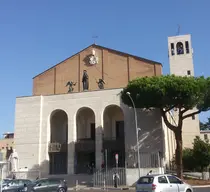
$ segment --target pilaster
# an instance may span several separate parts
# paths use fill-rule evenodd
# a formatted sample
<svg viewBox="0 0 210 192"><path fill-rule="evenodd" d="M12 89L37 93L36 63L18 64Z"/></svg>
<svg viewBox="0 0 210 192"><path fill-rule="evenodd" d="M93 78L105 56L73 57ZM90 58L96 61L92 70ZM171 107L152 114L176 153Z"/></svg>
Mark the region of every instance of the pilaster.
<svg viewBox="0 0 210 192"><path fill-rule="evenodd" d="M96 133L95 148L95 157L96 165L96 169L100 169L101 167L101 165L103 161L103 152L102 154L103 142L102 136L103 131L102 130L103 120L101 111L98 111L94 114L96 114L95 120L96 130L95 135Z"/></svg>
<svg viewBox="0 0 210 192"><path fill-rule="evenodd" d="M68 119L68 174L74 174L75 172L75 148L76 132L76 123L75 125L73 116L69 116Z"/></svg>

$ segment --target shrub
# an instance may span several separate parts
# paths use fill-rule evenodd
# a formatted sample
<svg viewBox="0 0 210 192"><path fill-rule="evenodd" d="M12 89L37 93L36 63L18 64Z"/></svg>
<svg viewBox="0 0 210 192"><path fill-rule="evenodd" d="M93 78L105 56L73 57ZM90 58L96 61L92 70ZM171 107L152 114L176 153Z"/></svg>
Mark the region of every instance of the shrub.
<svg viewBox="0 0 210 192"><path fill-rule="evenodd" d="M192 171L196 169L196 163L194 158L193 149L188 148L184 148L186 149L183 149L183 159L182 157L183 163L183 167L185 171Z"/></svg>

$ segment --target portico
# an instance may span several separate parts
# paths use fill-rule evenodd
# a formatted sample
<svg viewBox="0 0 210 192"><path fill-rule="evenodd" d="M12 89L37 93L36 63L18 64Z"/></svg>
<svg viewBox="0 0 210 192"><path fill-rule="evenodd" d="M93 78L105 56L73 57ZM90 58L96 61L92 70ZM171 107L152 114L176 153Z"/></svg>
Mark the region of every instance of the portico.
<svg viewBox="0 0 210 192"><path fill-rule="evenodd" d="M124 167L126 162L129 163L129 160L125 153L133 146L135 146L135 131L133 111L121 103L119 94L122 89L115 89L100 91L59 95L45 96L25 97L17 99L17 106L16 110L22 110L21 115L16 114L16 124L17 134L18 136L25 127L32 127L31 132L26 133L25 142L29 144L26 146L27 153L20 153L24 144L20 144L16 146L17 150L22 161L20 161L20 167L24 167L27 163L28 169L33 169L35 165L41 168L42 175L53 174L66 174L83 173L86 171L82 165L92 163L96 169L100 169L104 159L104 150L109 149L108 167L115 166L114 161L114 154L119 153L119 166ZM150 127L142 127L143 131L149 129L156 129L156 135L158 130L160 135L162 135L162 122L160 116L158 117L156 112L150 115L151 122L149 123ZM52 142L57 142L62 144L60 153L49 153L48 146ZM163 143L152 140L153 134L146 139L151 142L153 149L157 151L163 150ZM139 118L140 124L146 124L147 119L143 119ZM25 117L23 126L22 119L23 112ZM36 111L43 111L38 116ZM102 103L101 98L103 94L104 98ZM150 123L155 119L154 124ZM146 150L145 145L142 150ZM32 144L37 141L36 145ZM33 155L37 152L37 156ZM157 119L160 122L157 124ZM38 133L40 134L38 138Z"/></svg>

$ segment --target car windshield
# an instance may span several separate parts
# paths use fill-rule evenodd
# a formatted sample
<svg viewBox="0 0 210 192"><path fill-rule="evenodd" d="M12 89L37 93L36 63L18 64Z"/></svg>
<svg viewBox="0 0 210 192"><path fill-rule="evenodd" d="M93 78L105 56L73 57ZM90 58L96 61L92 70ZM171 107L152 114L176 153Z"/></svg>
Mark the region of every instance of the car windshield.
<svg viewBox="0 0 210 192"><path fill-rule="evenodd" d="M35 180L31 182L33 183L32 184L36 185L40 180Z"/></svg>
<svg viewBox="0 0 210 192"><path fill-rule="evenodd" d="M137 182L137 184L152 184L154 179L154 177L141 177Z"/></svg>
<svg viewBox="0 0 210 192"><path fill-rule="evenodd" d="M36 185L41 182L45 181L47 179L40 179L32 181L32 185Z"/></svg>
<svg viewBox="0 0 210 192"><path fill-rule="evenodd" d="M11 180L9 179L4 179L3 182L5 184L9 183Z"/></svg>

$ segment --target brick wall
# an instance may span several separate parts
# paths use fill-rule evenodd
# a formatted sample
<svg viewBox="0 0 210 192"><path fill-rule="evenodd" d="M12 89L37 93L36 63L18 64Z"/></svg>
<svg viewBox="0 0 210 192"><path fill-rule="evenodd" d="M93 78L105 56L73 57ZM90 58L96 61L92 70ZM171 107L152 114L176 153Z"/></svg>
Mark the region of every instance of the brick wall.
<svg viewBox="0 0 210 192"><path fill-rule="evenodd" d="M141 60L136 57L115 51L103 48L93 45L73 56L65 60L59 64L37 76L33 80L33 95L41 95L62 94L68 92L68 87L66 87L67 82L71 80L72 81L77 82L77 84L74 88L74 92L78 92L82 91L82 81L83 70L87 70L89 77L89 90L97 90L99 89L96 81L100 78L104 79L106 89L115 88L121 88L126 86L129 80L131 80L137 77L158 75L162 75L162 66L154 62L150 62L146 60ZM94 49L98 58L98 64L91 66L86 63L87 56L91 54L93 48Z"/></svg>

